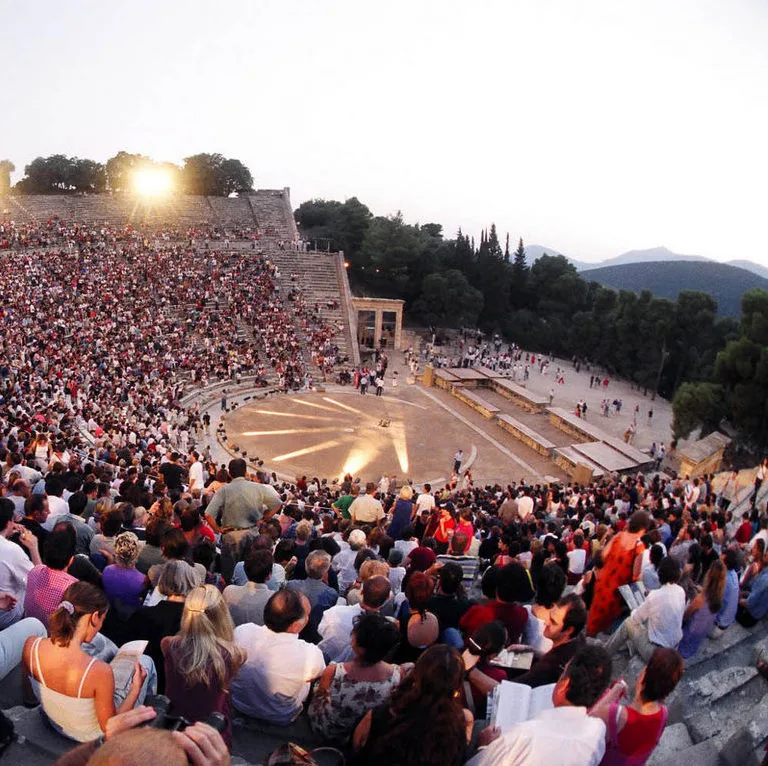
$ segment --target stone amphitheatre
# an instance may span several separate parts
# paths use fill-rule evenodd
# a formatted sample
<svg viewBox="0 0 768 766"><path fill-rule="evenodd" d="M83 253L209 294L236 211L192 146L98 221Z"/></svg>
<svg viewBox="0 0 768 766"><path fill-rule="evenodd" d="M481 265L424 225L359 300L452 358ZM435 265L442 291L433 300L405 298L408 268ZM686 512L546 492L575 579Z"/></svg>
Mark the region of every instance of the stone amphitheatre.
<svg viewBox="0 0 768 766"><path fill-rule="evenodd" d="M203 256L208 251L245 258L257 252L274 264L278 292L295 324L305 370L312 379L312 388L282 393L277 373L268 367L259 385L249 372L201 385L183 372L181 404L211 413L211 432L201 440L219 464L241 455L251 464L289 481L304 475L334 481L349 473L368 482L385 475L440 487L450 480L455 451L464 450L463 472L468 469L477 484L581 482L656 470L650 447L671 442L671 406L613 378L606 387L590 388L590 376L602 371L575 368L569 360L553 360L546 375L533 366L526 381L487 367L437 367L428 363L428 334L407 324L393 331L386 352L389 362L383 396L364 395L318 368L305 334L286 297L296 289L315 307L350 371L371 358L358 342L373 316L364 296L352 296L342 253L305 252L295 223L288 189L256 191L233 198L175 196L150 202L133 196L88 195L0 197L0 223L12 221L18 226L57 219L90 228L134 226L151 238L161 232L191 241ZM768 625L765 620L749 631L735 623L719 641L709 641L687 662L683 680L669 701L670 721L650 764L671 764L758 763L768 736L768 685L755 668L755 653L768 644ZM14 674L0 686L0 702L23 737L7 754L8 763L51 763L68 745L42 724L38 711L23 708ZM235 716L233 755L238 763L258 762L279 743L290 740L309 746L315 743L303 718L288 731ZM662 467L710 472L716 469L723 447L718 442L684 445ZM231 316L240 342L264 354L264 340L253 325ZM637 659L619 659L614 670L632 684L644 665ZM745 472L742 493L731 506L736 515L748 513L752 472ZM600 403L606 398L623 402L620 410L603 416ZM411 374L404 351L411 349L420 363L417 376ZM209 302L210 314L231 312L229 305ZM212 242L193 230L205 227L219 232ZM574 413L577 400L588 404L585 418ZM555 382L554 367L563 369L563 383ZM448 356L458 353L453 344L442 350ZM381 332L382 317L375 316L375 330ZM764 503L768 487L764 484L758 504ZM394 313L396 306L383 303L383 311ZM392 371L398 372L398 385L392 385ZM634 434L625 440L630 423Z"/></svg>

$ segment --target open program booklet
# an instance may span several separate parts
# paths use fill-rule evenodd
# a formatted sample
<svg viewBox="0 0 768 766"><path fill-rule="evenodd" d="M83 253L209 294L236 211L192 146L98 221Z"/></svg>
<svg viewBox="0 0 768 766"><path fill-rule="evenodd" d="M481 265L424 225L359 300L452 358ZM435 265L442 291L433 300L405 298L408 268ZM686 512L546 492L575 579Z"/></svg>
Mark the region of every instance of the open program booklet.
<svg viewBox="0 0 768 766"><path fill-rule="evenodd" d="M149 641L144 640L135 640L127 643L121 646L117 654L112 660L110 664L113 673L115 689L120 690L125 689L130 685L134 669L139 658L143 653Z"/></svg>
<svg viewBox="0 0 768 766"><path fill-rule="evenodd" d="M618 589L625 602L630 609L633 610L639 607L645 600L645 596L643 587L639 582L634 582L628 585L622 585L618 587Z"/></svg>
<svg viewBox="0 0 768 766"><path fill-rule="evenodd" d="M530 670L532 665L534 655L534 651L511 651L504 648L489 664L509 669L522 670Z"/></svg>
<svg viewBox="0 0 768 766"><path fill-rule="evenodd" d="M535 717L540 711L553 708L552 695L555 684L532 688L526 685L507 681L503 681L489 694L487 724L500 727L502 734L517 724Z"/></svg>

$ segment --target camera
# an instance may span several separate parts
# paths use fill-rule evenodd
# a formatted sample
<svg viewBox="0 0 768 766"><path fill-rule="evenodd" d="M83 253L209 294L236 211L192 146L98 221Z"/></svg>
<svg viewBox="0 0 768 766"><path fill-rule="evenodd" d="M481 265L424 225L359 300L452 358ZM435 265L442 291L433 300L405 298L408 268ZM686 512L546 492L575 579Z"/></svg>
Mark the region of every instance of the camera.
<svg viewBox="0 0 768 766"><path fill-rule="evenodd" d="M182 716L174 715L170 712L172 702L166 695L151 695L146 698L144 704L156 710L156 717L147 723L147 727L182 732L189 726L193 726L194 722L188 720ZM221 735L226 728L226 719L220 712L213 712L204 722L212 727Z"/></svg>

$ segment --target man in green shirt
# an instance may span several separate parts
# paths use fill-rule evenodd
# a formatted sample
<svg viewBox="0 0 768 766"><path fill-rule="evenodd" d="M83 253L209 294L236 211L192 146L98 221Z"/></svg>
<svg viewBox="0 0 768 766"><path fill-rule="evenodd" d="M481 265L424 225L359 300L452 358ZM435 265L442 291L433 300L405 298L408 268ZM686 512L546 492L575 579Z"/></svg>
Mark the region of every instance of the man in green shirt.
<svg viewBox="0 0 768 766"><path fill-rule="evenodd" d="M216 519L222 528L221 549L221 566L222 574L226 581L230 581L236 564L239 559L243 539L250 534L256 534L258 525L272 516L279 510L282 504L281 498L275 489L269 485L257 483L246 479L246 463L244 459L238 458L230 461L228 471L232 481L216 491L206 510L207 514Z"/></svg>
<svg viewBox="0 0 768 766"><path fill-rule="evenodd" d="M345 519L350 519L349 508L350 506L357 496L359 488L357 484L352 484L351 486L350 493L340 496L337 500L332 503L332 507Z"/></svg>

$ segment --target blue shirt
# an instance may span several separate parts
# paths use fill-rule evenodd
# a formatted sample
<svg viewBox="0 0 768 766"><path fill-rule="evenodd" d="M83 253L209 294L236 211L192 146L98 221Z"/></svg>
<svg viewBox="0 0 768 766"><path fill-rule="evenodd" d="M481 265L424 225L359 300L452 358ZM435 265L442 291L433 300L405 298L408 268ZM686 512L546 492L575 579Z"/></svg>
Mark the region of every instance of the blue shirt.
<svg viewBox="0 0 768 766"><path fill-rule="evenodd" d="M747 600L747 608L749 612L755 619L760 620L768 613L768 569L764 569L755 580Z"/></svg>
<svg viewBox="0 0 768 766"><path fill-rule="evenodd" d="M734 570L728 569L727 574L723 602L721 609L716 616L715 622L721 628L728 628L735 620L739 598L739 580L738 573Z"/></svg>

